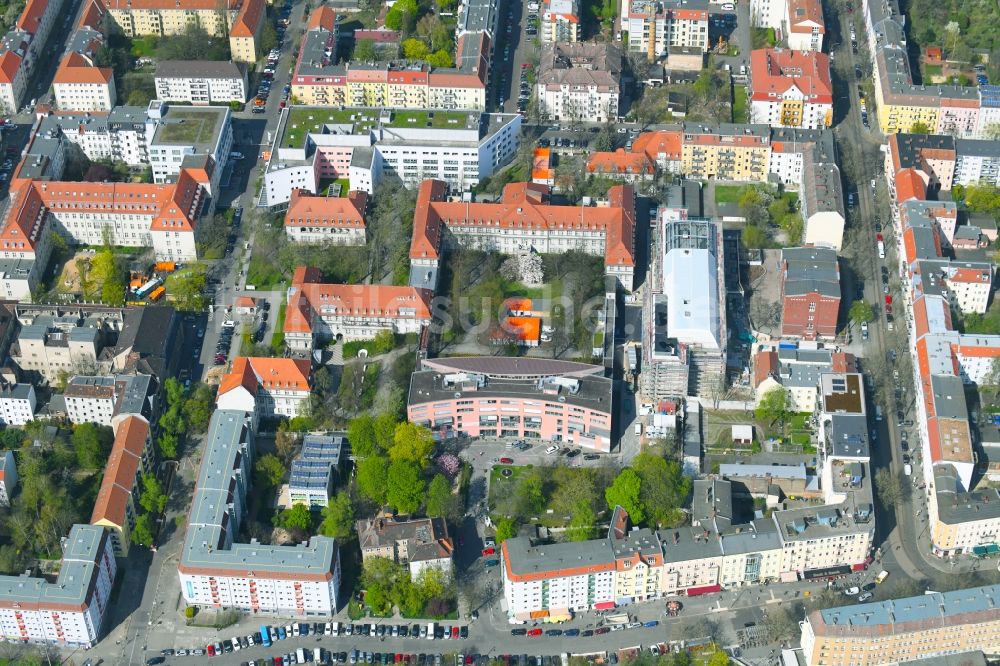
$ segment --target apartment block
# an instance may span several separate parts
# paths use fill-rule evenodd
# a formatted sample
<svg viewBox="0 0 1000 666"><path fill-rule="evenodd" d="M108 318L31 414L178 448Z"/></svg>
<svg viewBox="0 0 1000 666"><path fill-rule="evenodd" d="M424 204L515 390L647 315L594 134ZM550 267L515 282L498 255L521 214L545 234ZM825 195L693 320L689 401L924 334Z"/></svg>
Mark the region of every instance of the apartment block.
<svg viewBox="0 0 1000 666"><path fill-rule="evenodd" d="M953 182L962 186L974 185L984 182L1000 186L1000 142L993 140L979 140L955 139L956 162Z"/></svg>
<svg viewBox="0 0 1000 666"><path fill-rule="evenodd" d="M62 540L62 557L58 575L54 582L25 574L18 576L0 576L0 636L9 641L86 649L96 645L103 629L117 567L110 537L102 527L77 524L71 527L67 538Z"/></svg>
<svg viewBox="0 0 1000 666"><path fill-rule="evenodd" d="M0 111L7 115L13 114L20 110L25 100L28 82L39 62L43 61L50 33L62 11L62 2L58 0L28 0L19 16L6 34L0 37Z"/></svg>
<svg viewBox="0 0 1000 666"><path fill-rule="evenodd" d="M23 383L0 385L0 422L5 426L22 426L33 420L36 407L36 396L33 384Z"/></svg>
<svg viewBox="0 0 1000 666"><path fill-rule="evenodd" d="M253 64L257 62L261 54L260 42L262 33L266 22L266 5L265 0L242 0L242 4L232 25L229 32L229 39L232 58L234 62Z"/></svg>
<svg viewBox="0 0 1000 666"><path fill-rule="evenodd" d="M115 555L121 557L127 557L131 543L131 535L138 513L136 506L142 490L141 475L153 472L154 460L151 432L148 421L143 416L131 415L124 418L115 428L115 438L91 517L91 525L107 528Z"/></svg>
<svg viewBox="0 0 1000 666"><path fill-rule="evenodd" d="M90 59L74 51L68 54L61 62L52 82L57 109L84 112L109 111L117 104L117 92L115 86L113 72L110 67L96 67Z"/></svg>
<svg viewBox="0 0 1000 666"><path fill-rule="evenodd" d="M307 267L299 267L293 276L292 284L288 291L288 301L284 324L285 342L290 349L298 351L312 351L316 346L341 337L345 340L369 340L382 331L389 331L395 334L416 333L431 322L430 300L433 294L429 289L384 285L351 285L323 283L317 270Z"/></svg>
<svg viewBox="0 0 1000 666"><path fill-rule="evenodd" d="M369 108L329 108L296 106L282 111L264 178L264 185L258 205L276 206L288 202L296 189L319 195L320 181L347 178L350 190L371 194L383 177L399 177L407 187L414 187L426 178L439 178L457 191L467 190L512 160L518 147L521 118L518 114L485 114L474 111L422 111Z"/></svg>
<svg viewBox="0 0 1000 666"><path fill-rule="evenodd" d="M201 27L212 37L223 37L229 35L229 27L233 26L242 6L240 0L223 0L219 3L212 0L145 0L141 2L126 0L106 0L109 15L116 25L129 37L149 35L160 36L168 36L182 34L188 25L193 23Z"/></svg>
<svg viewBox="0 0 1000 666"><path fill-rule="evenodd" d="M148 162L153 172L153 183L172 183L183 168L204 172L201 179L210 183L209 192L217 194L222 170L228 161L233 142L231 115L229 107L173 107L154 99L147 109L147 138Z"/></svg>
<svg viewBox="0 0 1000 666"><path fill-rule="evenodd" d="M539 37L543 43L548 42L577 42L580 38L580 10L578 0L546 0L542 9L540 22Z"/></svg>
<svg viewBox="0 0 1000 666"><path fill-rule="evenodd" d="M831 127L833 115L833 100L829 56L820 52L779 49L758 49L750 53L750 83L749 90L751 122L775 126L814 129Z"/></svg>
<svg viewBox="0 0 1000 666"><path fill-rule="evenodd" d="M755 391L756 404L771 390L782 387L787 393L789 411L798 413L814 413L821 405L820 389L822 376L831 373L856 372L856 367L854 355L826 349L786 348L760 350L753 358L752 385Z"/></svg>
<svg viewBox="0 0 1000 666"><path fill-rule="evenodd" d="M786 337L797 337L808 340L825 339L835 339L841 298L839 263L835 249L818 248L787 248L782 250L781 289L782 305L781 336Z"/></svg>
<svg viewBox="0 0 1000 666"><path fill-rule="evenodd" d="M436 287L440 253L446 238L465 246L513 254L531 249L543 253L557 253L574 250L605 257L605 275L616 278L627 290L631 290L634 271L635 194L631 185L616 185L609 189L607 198L596 206L584 207L552 205L549 201L549 187L530 183L512 183L507 185L499 203L466 203L446 200L446 186L442 181L426 180L419 191L410 250L411 286Z"/></svg>
<svg viewBox="0 0 1000 666"><path fill-rule="evenodd" d="M542 51L535 85L540 114L554 120L585 120L595 122L615 121L620 112L622 53L616 46L602 44L577 42L573 43L554 43L545 46Z"/></svg>
<svg viewBox="0 0 1000 666"><path fill-rule="evenodd" d="M709 4L707 0L623 0L622 29L628 31L628 51L644 53L651 62L677 47L698 49L703 53L709 49Z"/></svg>
<svg viewBox="0 0 1000 666"><path fill-rule="evenodd" d="M407 417L410 422L430 428L438 441L462 437L495 437L564 442L590 450L609 452L612 444L612 382L604 377L602 366L543 359L519 360L485 357L425 360L411 378L407 404ZM498 412L498 404L505 405Z"/></svg>
<svg viewBox="0 0 1000 666"><path fill-rule="evenodd" d="M895 0L867 0L863 5L866 34L872 60L874 64L875 94L880 129L884 133L912 132L914 127L922 125L932 133L949 135L960 138L984 138L979 120L980 110L983 106L982 94L978 88L938 84L914 85L906 36L906 19Z"/></svg>
<svg viewBox="0 0 1000 666"><path fill-rule="evenodd" d="M803 657L807 666L872 666L885 663L919 663L926 659L930 664L936 660L979 650L991 655L1000 650L1000 586L994 585L942 593L929 591L919 596L813 611L800 623Z"/></svg>
<svg viewBox="0 0 1000 666"><path fill-rule="evenodd" d="M299 415L310 395L311 366L308 360L285 358L237 357L229 373L224 376L219 386L216 403L219 410L240 410L254 414L257 418L294 417Z"/></svg>
<svg viewBox="0 0 1000 666"><path fill-rule="evenodd" d="M252 416L243 411L220 408L213 413L208 430L206 446L196 485L184 543L177 568L183 599L189 606L230 609L252 614L285 617L329 617L337 611L341 571L338 544L334 539L318 536L296 545L267 545L256 542L236 543L235 539L246 513L254 459L256 455Z"/></svg>
<svg viewBox="0 0 1000 666"><path fill-rule="evenodd" d="M285 216L284 225L287 237L293 242L318 243L358 246L366 243L365 216L368 204L368 194L360 191L352 191L341 196L312 196L305 190L293 190Z"/></svg>
<svg viewBox="0 0 1000 666"><path fill-rule="evenodd" d="M765 182L767 178L771 150L770 141L770 129L765 125L736 125L724 124L713 126L685 123L683 127L681 172L691 178L702 180L716 179L721 180Z"/></svg>
<svg viewBox="0 0 1000 666"><path fill-rule="evenodd" d="M231 62L177 61L162 61L157 64L155 77L156 95L158 99L168 102L185 102L197 105L227 104L231 102L245 103L248 98L248 90L246 70L241 65Z"/></svg>
<svg viewBox="0 0 1000 666"><path fill-rule="evenodd" d="M136 375L98 376L77 375L70 378L63 394L67 418L70 423L77 424L90 422L108 426L115 426L117 422L132 414L151 418L151 397L155 392L155 387L151 376L143 374Z"/></svg>
<svg viewBox="0 0 1000 666"><path fill-rule="evenodd" d="M375 517L357 521L356 525L363 562L378 557L390 560L399 564L407 565L412 579L416 579L427 568L435 568L447 573L452 573L454 545L448 534L446 522L440 518L422 518L400 519L389 513L383 513Z"/></svg>
<svg viewBox="0 0 1000 666"><path fill-rule="evenodd" d="M460 16L468 18L468 30L459 26L454 68L433 68L425 63L401 62L364 63L360 62L338 62L336 58L338 31L335 11L329 7L320 7L310 15L291 79L292 95L302 104L312 106L390 107L400 109L471 110L485 111L489 62L492 45L492 29L486 26L495 23L496 10L491 1L477 8L467 1L460 8Z"/></svg>
<svg viewBox="0 0 1000 666"><path fill-rule="evenodd" d="M16 490L19 478L17 472L15 460L12 451L8 450L0 453L0 506L9 507L11 498Z"/></svg>

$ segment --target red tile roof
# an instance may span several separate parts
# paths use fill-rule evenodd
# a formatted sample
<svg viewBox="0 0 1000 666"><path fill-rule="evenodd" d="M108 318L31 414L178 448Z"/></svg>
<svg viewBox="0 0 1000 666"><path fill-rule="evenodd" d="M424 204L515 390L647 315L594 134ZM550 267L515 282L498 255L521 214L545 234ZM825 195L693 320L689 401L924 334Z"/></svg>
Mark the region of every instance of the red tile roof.
<svg viewBox="0 0 1000 666"><path fill-rule="evenodd" d="M400 319L431 320L430 301L432 294L429 290L405 286L327 284L315 282L296 283L294 280L287 306L283 330L287 333L309 333L312 329L312 318L317 314L333 317L342 316Z"/></svg>
<svg viewBox="0 0 1000 666"><path fill-rule="evenodd" d="M411 259L437 258L440 245L442 225L494 229L520 229L541 231L568 230L575 229L605 232L605 264L609 266L634 266L634 189L629 185L617 185L608 190L609 205L590 207L561 206L542 203L547 188L531 183L513 183L506 186L500 203L451 202L443 201L446 190L445 183L438 181L424 181L419 189L410 253Z"/></svg>
<svg viewBox="0 0 1000 666"><path fill-rule="evenodd" d="M12 84L16 77L22 62L22 58L12 51L5 51L0 57L0 83Z"/></svg>
<svg viewBox="0 0 1000 666"><path fill-rule="evenodd" d="M310 391L311 361L303 359L252 357L237 357L234 362L232 370L221 379L218 394L220 396L241 386L256 397L259 388L277 390Z"/></svg>
<svg viewBox="0 0 1000 666"><path fill-rule="evenodd" d="M322 29L328 31L333 31L336 23L336 14L332 8L326 5L322 5L310 14L307 30L313 30Z"/></svg>
<svg viewBox="0 0 1000 666"><path fill-rule="evenodd" d="M97 84L108 85L113 77L113 69L105 67L96 67L79 53L72 52L64 58L57 71L53 80L53 84Z"/></svg>
<svg viewBox="0 0 1000 666"><path fill-rule="evenodd" d="M91 517L91 525L103 519L117 526L124 526L126 522L126 508L135 483L150 432L149 426L145 419L137 416L129 416L119 424L112 449Z"/></svg>
<svg viewBox="0 0 1000 666"><path fill-rule="evenodd" d="M620 148L614 152L596 152L591 154L586 166L587 172L593 174L603 174L626 175L630 174L643 175L651 175L655 173L655 166L646 154L639 152L626 152Z"/></svg>
<svg viewBox="0 0 1000 666"><path fill-rule="evenodd" d="M632 152L643 153L652 160L658 160L660 155L664 155L666 159L671 161L681 159L682 153L682 141L683 135L681 131L655 131L641 133L633 143Z"/></svg>
<svg viewBox="0 0 1000 666"><path fill-rule="evenodd" d="M832 104L832 85L830 75L829 56L823 53L810 51L805 52L782 49L759 49L751 52L751 100L776 102L793 88L800 92L808 103Z"/></svg>
<svg viewBox="0 0 1000 666"><path fill-rule="evenodd" d="M899 203L912 199L922 200L926 199L926 184L920 175L914 168L903 169L896 173L895 178L896 200Z"/></svg>
<svg viewBox="0 0 1000 666"><path fill-rule="evenodd" d="M245 0L230 31L230 36L235 37L252 38L256 36L259 30L265 15L265 5L264 0Z"/></svg>
<svg viewBox="0 0 1000 666"><path fill-rule="evenodd" d="M330 197L310 195L306 190L294 190L292 194L284 223L285 227L305 226L314 227L365 228L364 219L368 197L366 193L358 191L351 191L347 197Z"/></svg>
<svg viewBox="0 0 1000 666"><path fill-rule="evenodd" d="M754 370L753 385L755 389L764 381L769 377L776 375L779 369L779 360L777 352L773 351L767 351L756 354L754 358Z"/></svg>

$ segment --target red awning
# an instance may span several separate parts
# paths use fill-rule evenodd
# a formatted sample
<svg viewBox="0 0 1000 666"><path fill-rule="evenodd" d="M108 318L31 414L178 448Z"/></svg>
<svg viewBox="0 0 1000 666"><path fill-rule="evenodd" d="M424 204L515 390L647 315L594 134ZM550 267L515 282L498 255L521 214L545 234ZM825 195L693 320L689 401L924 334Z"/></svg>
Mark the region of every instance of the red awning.
<svg viewBox="0 0 1000 666"><path fill-rule="evenodd" d="M867 568L867 564L865 563L859 563L861 564L856 564L852 565L852 571L857 572L863 571Z"/></svg>
<svg viewBox="0 0 1000 666"><path fill-rule="evenodd" d="M607 610L614 609L616 605L612 600L607 602L601 602L594 605L594 610Z"/></svg>
<svg viewBox="0 0 1000 666"><path fill-rule="evenodd" d="M706 586L689 588L686 592L687 596L697 596L705 594L718 592L722 590L722 586L718 584Z"/></svg>

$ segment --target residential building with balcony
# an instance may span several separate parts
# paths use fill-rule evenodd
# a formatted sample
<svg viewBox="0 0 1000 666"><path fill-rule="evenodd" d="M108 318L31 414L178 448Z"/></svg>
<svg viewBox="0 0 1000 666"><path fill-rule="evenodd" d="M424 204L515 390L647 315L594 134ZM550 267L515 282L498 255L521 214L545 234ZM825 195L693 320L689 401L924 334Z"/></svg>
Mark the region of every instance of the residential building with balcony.
<svg viewBox="0 0 1000 666"><path fill-rule="evenodd" d="M673 47L695 48L704 53L710 48L709 37L709 4L707 0L623 0L621 29L628 32L627 49L631 52L644 53L650 62L667 54Z"/></svg>
<svg viewBox="0 0 1000 666"><path fill-rule="evenodd" d="M212 0L105 0L110 18L129 37L149 35L167 37L184 33L188 25L194 24L199 26L207 32L210 37L227 37L242 7L241 0L223 0L219 2Z"/></svg>
<svg viewBox="0 0 1000 666"><path fill-rule="evenodd" d="M0 38L0 110L6 115L11 115L19 111L25 100L28 82L40 62L44 62L50 34L63 9L62 0L28 0L16 20L7 33Z"/></svg>
<svg viewBox="0 0 1000 666"><path fill-rule="evenodd" d="M826 339L832 340L836 337L841 295L839 263L835 249L818 248L787 248L782 250L781 287L782 304L781 335L785 337L799 337L807 340Z"/></svg>
<svg viewBox="0 0 1000 666"><path fill-rule="evenodd" d="M359 246L366 244L365 216L368 204L368 194L360 191L342 192L340 196L326 196L310 195L304 190L294 190L291 195L284 221L285 232L289 240L296 242Z"/></svg>
<svg viewBox="0 0 1000 666"><path fill-rule="evenodd" d="M8 450L0 453L0 506L9 507L14 491L16 490L19 478L16 467L16 463L12 451Z"/></svg>
<svg viewBox="0 0 1000 666"><path fill-rule="evenodd" d="M157 99L169 102L186 102L197 106L206 105L220 105L232 102L245 103L248 98L247 74L244 67L233 62L223 61L217 62L195 61L162 61L158 63L154 79Z"/></svg>
<svg viewBox="0 0 1000 666"><path fill-rule="evenodd" d="M777 48L753 50L750 55L750 84L748 93L750 101L750 122L775 126L814 129L830 127L833 117L833 100L829 56L816 51L797 51Z"/></svg>
<svg viewBox="0 0 1000 666"><path fill-rule="evenodd" d="M265 545L252 540L248 543L235 542L245 516L256 450L253 416L244 411L220 408L213 413L206 438L206 445L195 488L184 541L177 566L182 598L186 604L196 607L230 609L255 615L303 618L332 616L339 606L338 596L341 571L338 543L333 539L316 535L295 545Z"/></svg>
<svg viewBox="0 0 1000 666"><path fill-rule="evenodd" d="M0 424L7 426L15 425L22 426L33 420L37 403L34 385L27 383L17 383L15 384L3 384L0 388Z"/></svg>
<svg viewBox="0 0 1000 666"><path fill-rule="evenodd" d="M485 357L425 360L411 378L407 402L408 421L430 428L439 441L460 437L493 437L562 442L591 450L609 452L612 445L612 382L603 376L603 366L544 359L513 359Z"/></svg>
<svg viewBox="0 0 1000 666"><path fill-rule="evenodd" d="M303 436L301 451L291 463L288 486L289 501L293 504L304 504L312 509L324 507L328 505L332 487L339 475L341 455L345 441L343 436L310 433Z"/></svg>
<svg viewBox="0 0 1000 666"><path fill-rule="evenodd" d="M70 378L62 395L66 406L66 416L70 423L77 424L90 422L108 426L116 426L117 422L131 415L138 415L148 419L152 417L152 404L155 388L152 376L144 374L111 376L75 375Z"/></svg>
<svg viewBox="0 0 1000 666"><path fill-rule="evenodd" d="M104 620L109 609L111 593L117 569L111 538L103 527L77 524L71 527L68 536L62 540L62 557L55 581L26 574L18 576L0 576L0 637L9 641L87 649L96 645L104 629Z"/></svg>
<svg viewBox="0 0 1000 666"><path fill-rule="evenodd" d="M546 0L542 8L539 33L539 37L543 43L552 42L577 42L580 38L580 28L581 22L579 4L578 0Z"/></svg>

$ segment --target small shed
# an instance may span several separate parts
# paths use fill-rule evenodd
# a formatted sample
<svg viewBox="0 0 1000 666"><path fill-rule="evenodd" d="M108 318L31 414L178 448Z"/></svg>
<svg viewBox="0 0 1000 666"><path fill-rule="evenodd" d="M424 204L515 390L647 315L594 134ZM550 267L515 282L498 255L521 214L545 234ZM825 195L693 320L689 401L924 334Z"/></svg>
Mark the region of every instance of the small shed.
<svg viewBox="0 0 1000 666"><path fill-rule="evenodd" d="M928 64L941 64L943 59L943 53L941 47L930 46L925 49L925 62Z"/></svg>
<svg viewBox="0 0 1000 666"><path fill-rule="evenodd" d="M234 310L236 315L247 315L252 316L256 314L257 308L257 304L254 298L246 296L239 296L234 303Z"/></svg>
<svg viewBox="0 0 1000 666"><path fill-rule="evenodd" d="M747 446L751 446L753 439L753 425L733 425L731 431L732 442L734 445Z"/></svg>

